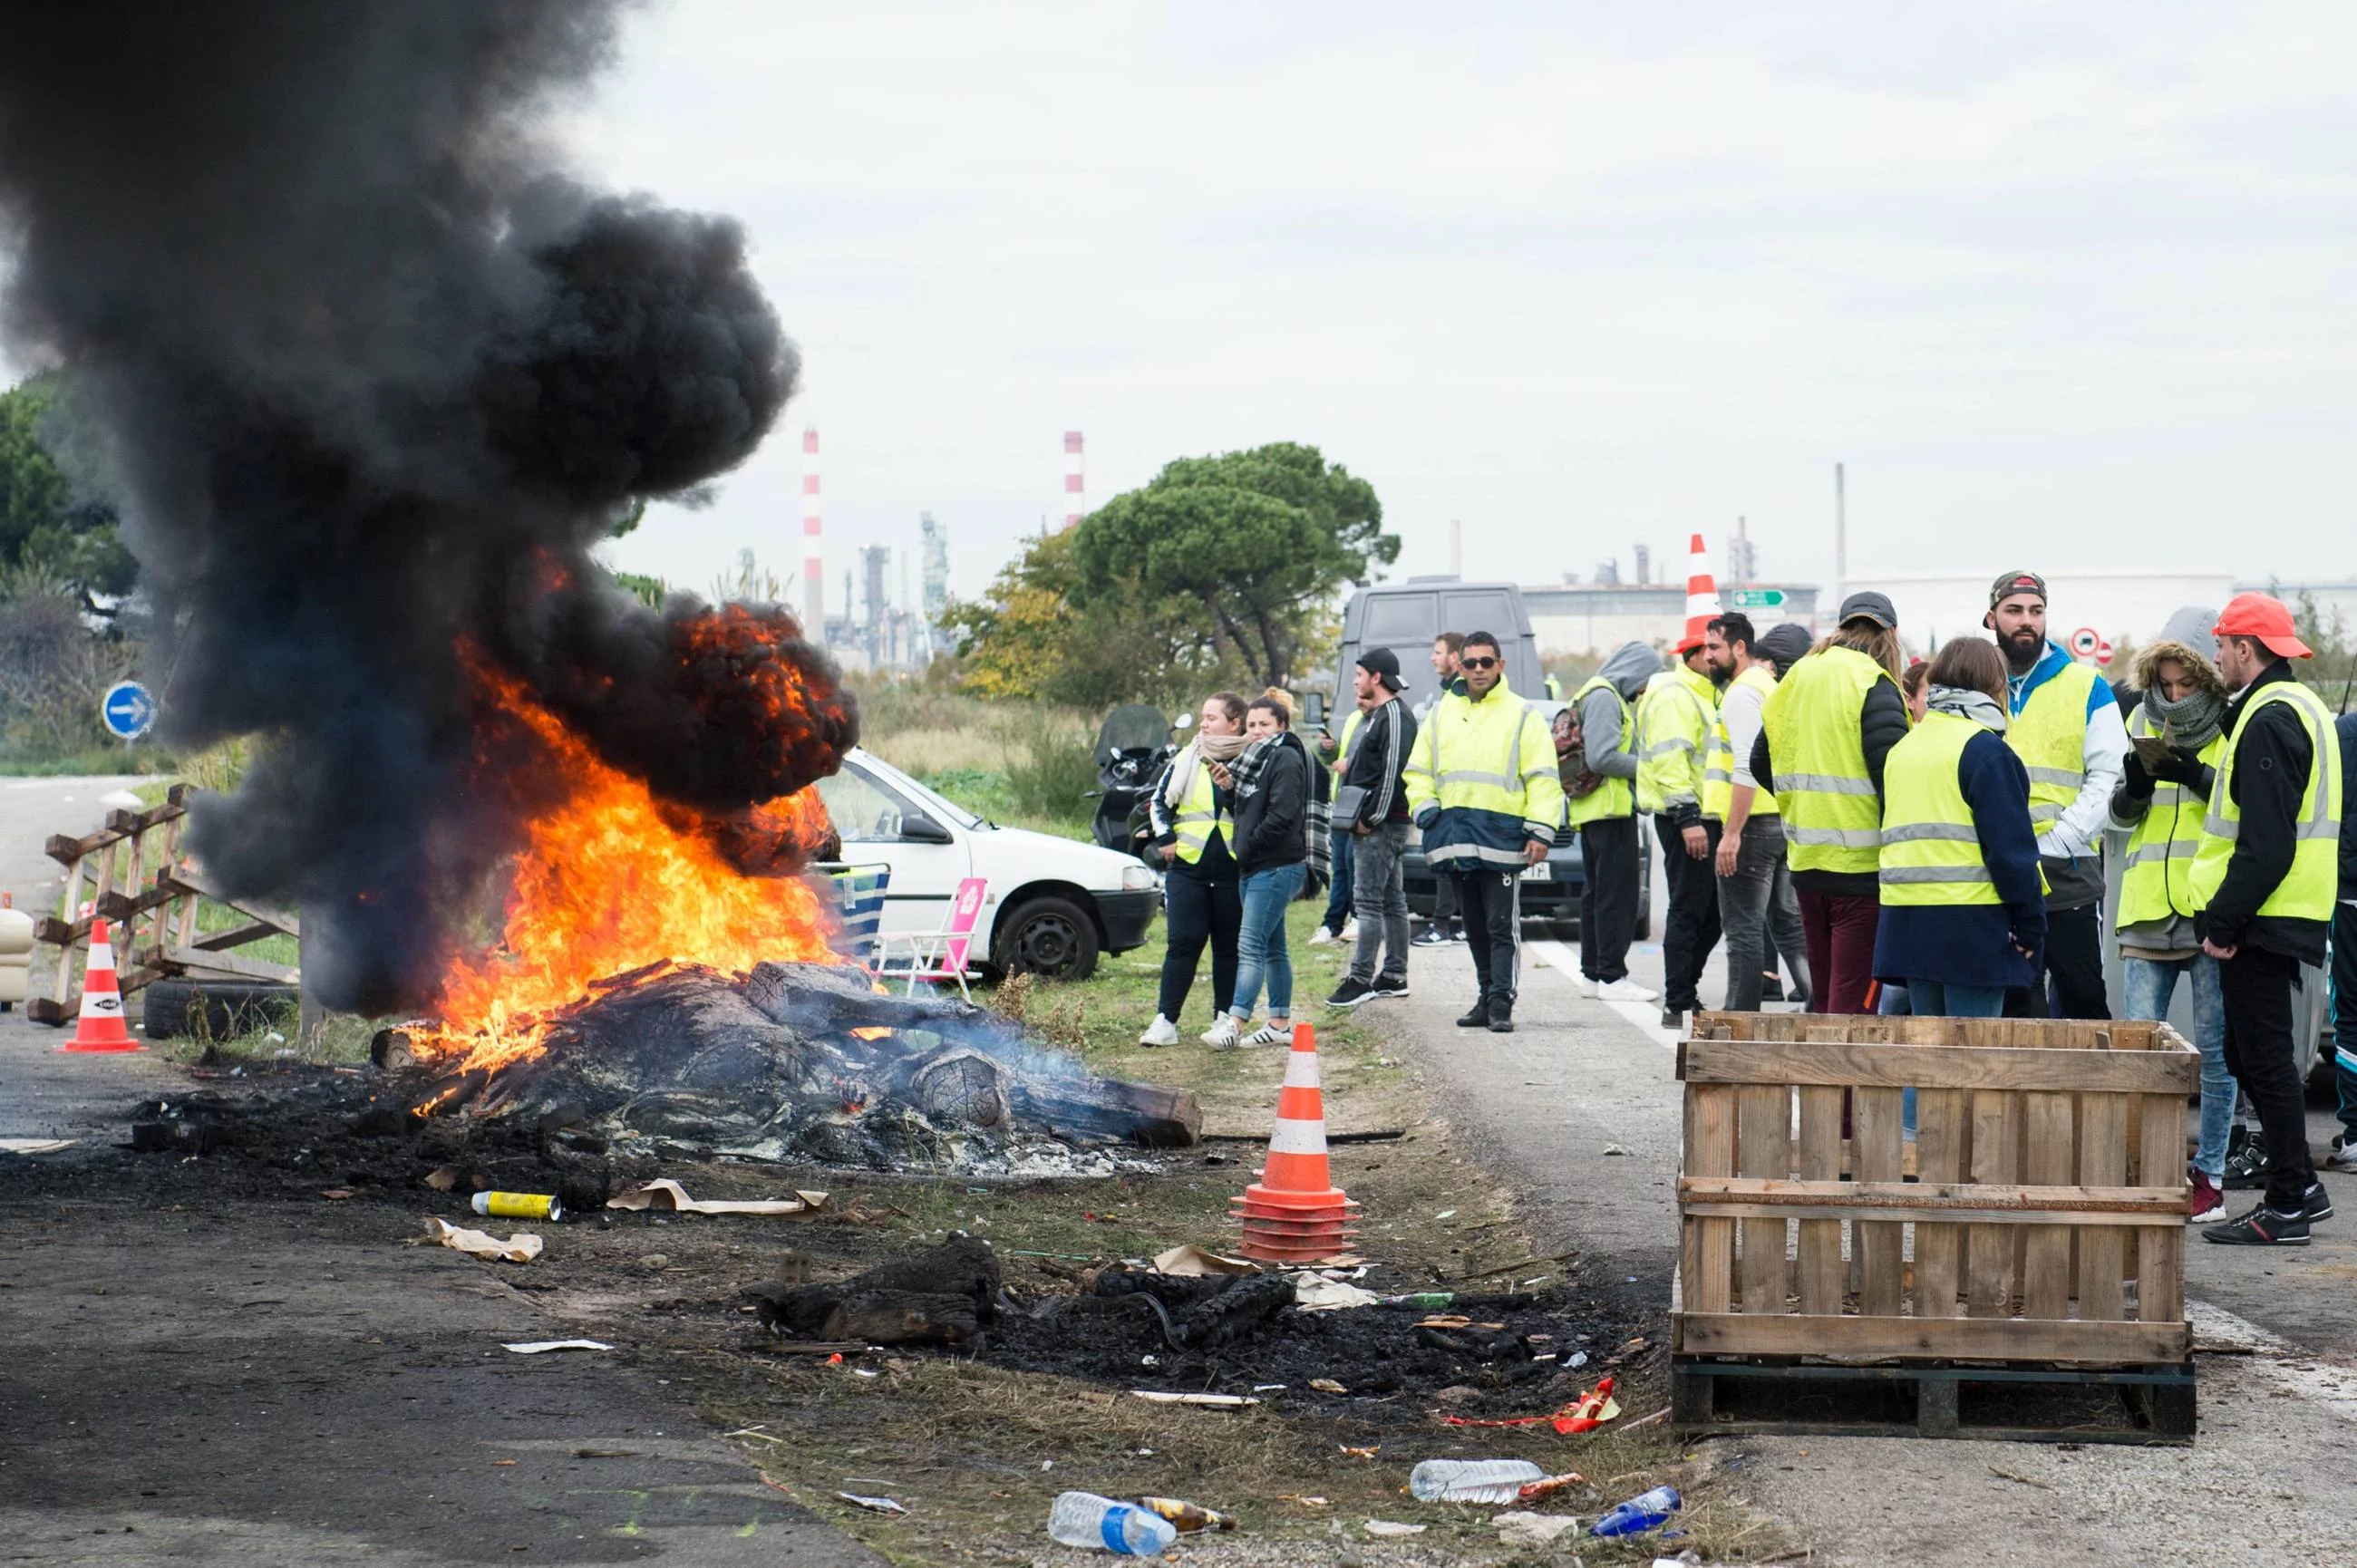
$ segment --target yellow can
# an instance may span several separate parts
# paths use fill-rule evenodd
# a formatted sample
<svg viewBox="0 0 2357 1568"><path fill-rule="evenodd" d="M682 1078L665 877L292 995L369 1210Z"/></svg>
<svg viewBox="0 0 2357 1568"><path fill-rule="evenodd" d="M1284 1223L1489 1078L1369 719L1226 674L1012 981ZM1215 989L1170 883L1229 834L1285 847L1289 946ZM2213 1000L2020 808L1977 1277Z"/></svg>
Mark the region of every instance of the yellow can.
<svg viewBox="0 0 2357 1568"><path fill-rule="evenodd" d="M554 1195L489 1191L474 1194L470 1204L477 1214L494 1217L546 1219L554 1222L563 1220L562 1206Z"/></svg>

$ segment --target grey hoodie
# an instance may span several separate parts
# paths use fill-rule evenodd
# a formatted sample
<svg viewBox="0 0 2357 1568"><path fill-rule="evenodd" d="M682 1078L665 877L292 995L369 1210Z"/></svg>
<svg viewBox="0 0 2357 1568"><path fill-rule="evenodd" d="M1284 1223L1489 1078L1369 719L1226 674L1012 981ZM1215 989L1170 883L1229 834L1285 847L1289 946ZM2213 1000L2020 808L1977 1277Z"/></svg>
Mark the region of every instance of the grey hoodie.
<svg viewBox="0 0 2357 1568"><path fill-rule="evenodd" d="M1629 725L1624 745L1616 746L1612 737L1620 736L1620 708L1608 693L1591 692L1581 703L1578 716L1587 747L1587 768L1601 777L1635 780L1638 763L1633 722ZM1647 642L1633 640L1623 644L1608 658L1598 671L1630 704L1637 701L1650 677L1663 668L1662 655Z"/></svg>

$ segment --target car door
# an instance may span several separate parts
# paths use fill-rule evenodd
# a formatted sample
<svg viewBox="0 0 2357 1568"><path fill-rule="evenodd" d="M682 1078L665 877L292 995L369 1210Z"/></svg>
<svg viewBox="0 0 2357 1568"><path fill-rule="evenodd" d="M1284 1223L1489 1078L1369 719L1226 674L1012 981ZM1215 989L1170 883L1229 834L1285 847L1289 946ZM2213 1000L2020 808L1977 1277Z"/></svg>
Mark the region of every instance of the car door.
<svg viewBox="0 0 2357 1568"><path fill-rule="evenodd" d="M971 873L971 852L964 834L948 823L950 843L918 842L906 836L902 829L912 816L929 816L918 803L897 789L889 779L854 757L846 758L837 773L819 780L817 788L842 843L843 860L852 865L884 864L890 867L882 928L887 932L930 932L941 928L960 883Z"/></svg>

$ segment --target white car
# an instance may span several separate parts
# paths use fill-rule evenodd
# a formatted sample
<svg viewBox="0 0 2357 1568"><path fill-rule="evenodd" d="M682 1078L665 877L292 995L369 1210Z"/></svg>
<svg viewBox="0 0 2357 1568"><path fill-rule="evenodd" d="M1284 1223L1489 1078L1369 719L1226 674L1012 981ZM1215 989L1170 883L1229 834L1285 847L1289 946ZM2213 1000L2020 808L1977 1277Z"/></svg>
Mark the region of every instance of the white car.
<svg viewBox="0 0 2357 1568"><path fill-rule="evenodd" d="M1117 953L1139 947L1160 905L1160 875L1133 857L1090 843L990 823L866 751L854 748L836 773L816 783L848 865L889 865L882 929L892 933L940 930L961 881L974 875L987 880L986 904L974 929L980 963L1002 974L1022 970L1059 980L1081 980L1092 974L1101 952Z"/></svg>

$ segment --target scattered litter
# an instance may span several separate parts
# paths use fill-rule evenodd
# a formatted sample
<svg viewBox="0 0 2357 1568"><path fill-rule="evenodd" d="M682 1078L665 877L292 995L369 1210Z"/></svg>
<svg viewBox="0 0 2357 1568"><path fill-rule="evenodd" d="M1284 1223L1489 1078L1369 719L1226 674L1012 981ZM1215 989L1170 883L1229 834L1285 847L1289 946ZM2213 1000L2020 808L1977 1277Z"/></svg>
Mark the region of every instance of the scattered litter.
<svg viewBox="0 0 2357 1568"><path fill-rule="evenodd" d="M1169 1277L1202 1277L1225 1274L1238 1275L1260 1273L1258 1264L1246 1259L1218 1254L1193 1244L1185 1244L1169 1249L1152 1259L1152 1266L1155 1271Z"/></svg>
<svg viewBox="0 0 2357 1568"><path fill-rule="evenodd" d="M1360 1287L1304 1272L1290 1276L1296 1288L1294 1303L1297 1309L1306 1312L1329 1311L1375 1305L1382 1298Z"/></svg>
<svg viewBox="0 0 2357 1568"><path fill-rule="evenodd" d="M1253 1397L1225 1394L1179 1392L1132 1390L1132 1396L1155 1403L1184 1405L1215 1408L1239 1408L1258 1404L1260 1401Z"/></svg>
<svg viewBox="0 0 2357 1568"><path fill-rule="evenodd" d="M1576 1369L1585 1366L1589 1359L1586 1350L1577 1350L1564 1359L1563 1364L1566 1369Z"/></svg>
<svg viewBox="0 0 2357 1568"><path fill-rule="evenodd" d="M1156 1497L1140 1497L1138 1504L1171 1524L1182 1535L1210 1530L1234 1530L1237 1527L1237 1520L1232 1517L1183 1499Z"/></svg>
<svg viewBox="0 0 2357 1568"><path fill-rule="evenodd" d="M1680 1495L1674 1487L1660 1487L1621 1503L1596 1521L1589 1533L1598 1538L1610 1538L1641 1533L1660 1527L1683 1506Z"/></svg>
<svg viewBox="0 0 2357 1568"><path fill-rule="evenodd" d="M729 1214L771 1216L792 1216L816 1211L827 1202L826 1192L798 1189L791 1199L731 1200L699 1200L691 1197L678 1182L668 1178L658 1178L631 1192L618 1195L607 1200L607 1208L632 1211L675 1211L710 1215Z"/></svg>
<svg viewBox="0 0 2357 1568"><path fill-rule="evenodd" d="M438 1167L422 1178L424 1184L433 1190L446 1192L453 1188L463 1174L458 1167L452 1165Z"/></svg>
<svg viewBox="0 0 2357 1568"><path fill-rule="evenodd" d="M334 1201L347 1200L357 1196L356 1190L347 1187L322 1190L319 1196L324 1199Z"/></svg>
<svg viewBox="0 0 2357 1568"><path fill-rule="evenodd" d="M1159 1367L1161 1363L1161 1359L1157 1355L1146 1354L1140 1358L1140 1366L1146 1369L1154 1369Z"/></svg>
<svg viewBox="0 0 2357 1568"><path fill-rule="evenodd" d="M1577 1529L1579 1521L1576 1517L1567 1515L1547 1515L1527 1511L1513 1511L1496 1516L1492 1522L1498 1530L1501 1543L1506 1545L1542 1548L1551 1545L1561 1535Z"/></svg>
<svg viewBox="0 0 2357 1568"><path fill-rule="evenodd" d="M2054 1489L2051 1483L1996 1466L1992 1466L1987 1468L1993 1477L2040 1489Z"/></svg>
<svg viewBox="0 0 2357 1568"><path fill-rule="evenodd" d="M1368 1534L1383 1539L1405 1538L1424 1532L1429 1526L1371 1519L1364 1521L1364 1528Z"/></svg>
<svg viewBox="0 0 2357 1568"><path fill-rule="evenodd" d="M1347 1387L1335 1380L1325 1378L1312 1379L1308 1386L1315 1391L1330 1394L1341 1395L1349 1392Z"/></svg>
<svg viewBox="0 0 2357 1568"><path fill-rule="evenodd" d="M1450 1208L1440 1211L1434 1216L1435 1221L1444 1221L1456 1216L1458 1210L1455 1208Z"/></svg>
<svg viewBox="0 0 2357 1568"><path fill-rule="evenodd" d="M533 1341L504 1344L502 1348L512 1352L524 1355L534 1355L555 1351L573 1350L608 1351L615 1348L610 1344L588 1338Z"/></svg>
<svg viewBox="0 0 2357 1568"><path fill-rule="evenodd" d="M1388 1295L1379 1297L1379 1305L1390 1307L1403 1307L1423 1310L1434 1310L1448 1306L1454 1301L1454 1292L1433 1291Z"/></svg>
<svg viewBox="0 0 2357 1568"><path fill-rule="evenodd" d="M1469 1428L1502 1428L1550 1423L1559 1434L1568 1435L1592 1431L1622 1413L1613 1393L1613 1379L1607 1377L1593 1388L1550 1414L1518 1417L1485 1419L1442 1415L1438 1418L1447 1425ZM1433 1397L1444 1399L1449 1391L1444 1390Z"/></svg>
<svg viewBox="0 0 2357 1568"><path fill-rule="evenodd" d="M1329 1506L1329 1499L1322 1496L1296 1494L1280 1494L1278 1500L1291 1502L1305 1508L1322 1509Z"/></svg>
<svg viewBox="0 0 2357 1568"><path fill-rule="evenodd" d="M1437 1500L1504 1504L1517 1502L1522 1487L1544 1479L1546 1474L1537 1464L1523 1460L1472 1460L1434 1459L1418 1463L1409 1476L1409 1494L1421 1502Z"/></svg>
<svg viewBox="0 0 2357 1568"><path fill-rule="evenodd" d="M561 1222L564 1217L563 1206L555 1195L491 1190L474 1193L469 1204L476 1214L488 1217L527 1219Z"/></svg>
<svg viewBox="0 0 2357 1568"><path fill-rule="evenodd" d="M426 1218L425 1239L473 1256L516 1262L528 1262L539 1256L544 1244L542 1236L520 1231L503 1241L484 1231L453 1226L438 1218Z"/></svg>
<svg viewBox="0 0 2357 1568"><path fill-rule="evenodd" d="M1629 1152L1623 1147L1616 1144L1608 1144L1603 1148L1601 1153L1603 1156L1626 1156Z"/></svg>
<svg viewBox="0 0 2357 1568"><path fill-rule="evenodd" d="M839 1490L837 1497L868 1511L889 1515L906 1515L909 1510L903 1505L891 1498L859 1495Z"/></svg>
<svg viewBox="0 0 2357 1568"><path fill-rule="evenodd" d="M1086 1492L1071 1491L1061 1494L1053 1502L1049 1526L1049 1536L1060 1545L1102 1549L1119 1555L1157 1557L1176 1540L1178 1531L1170 1522L1146 1509Z"/></svg>
<svg viewBox="0 0 2357 1568"><path fill-rule="evenodd" d="M1286 1391L1287 1385L1281 1383L1265 1383L1253 1385L1254 1393L1279 1391Z"/></svg>
<svg viewBox="0 0 2357 1568"><path fill-rule="evenodd" d="M39 1155L58 1152L74 1146L78 1140L67 1139L0 1138L0 1152L22 1155Z"/></svg>
<svg viewBox="0 0 2357 1568"><path fill-rule="evenodd" d="M1363 1447L1357 1447L1347 1445L1340 1445L1341 1453L1347 1456L1373 1460L1380 1453L1380 1444Z"/></svg>

